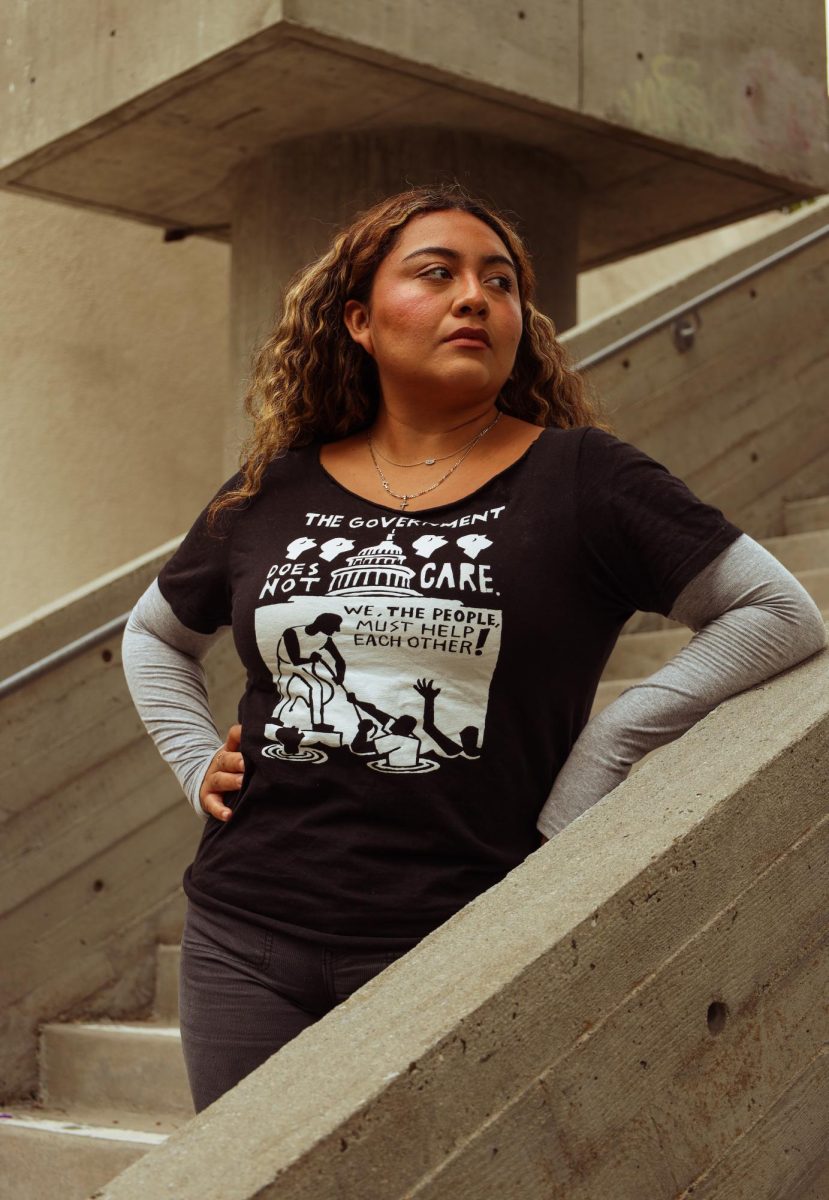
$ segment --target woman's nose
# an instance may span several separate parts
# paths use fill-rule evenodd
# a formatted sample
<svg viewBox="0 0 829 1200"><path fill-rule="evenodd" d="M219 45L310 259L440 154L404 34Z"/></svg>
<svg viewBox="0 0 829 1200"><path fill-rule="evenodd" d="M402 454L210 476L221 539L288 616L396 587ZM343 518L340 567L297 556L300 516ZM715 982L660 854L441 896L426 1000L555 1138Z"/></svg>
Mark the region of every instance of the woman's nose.
<svg viewBox="0 0 829 1200"><path fill-rule="evenodd" d="M461 277L460 283L453 307L457 313L476 312L483 314L488 312L488 301L477 275L467 277Z"/></svg>

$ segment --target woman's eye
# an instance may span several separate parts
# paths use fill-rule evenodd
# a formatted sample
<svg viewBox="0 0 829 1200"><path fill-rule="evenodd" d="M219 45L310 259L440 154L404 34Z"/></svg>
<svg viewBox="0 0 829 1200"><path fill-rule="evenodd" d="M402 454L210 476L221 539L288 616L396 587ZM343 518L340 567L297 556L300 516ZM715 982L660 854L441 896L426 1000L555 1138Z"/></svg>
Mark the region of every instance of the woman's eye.
<svg viewBox="0 0 829 1200"><path fill-rule="evenodd" d="M433 278L443 280L451 276L451 271L448 267L441 265L435 265L424 270L420 273L420 277L427 278ZM502 290L509 293L515 289L515 282L511 276L503 275L498 275L490 278L487 282L494 282Z"/></svg>

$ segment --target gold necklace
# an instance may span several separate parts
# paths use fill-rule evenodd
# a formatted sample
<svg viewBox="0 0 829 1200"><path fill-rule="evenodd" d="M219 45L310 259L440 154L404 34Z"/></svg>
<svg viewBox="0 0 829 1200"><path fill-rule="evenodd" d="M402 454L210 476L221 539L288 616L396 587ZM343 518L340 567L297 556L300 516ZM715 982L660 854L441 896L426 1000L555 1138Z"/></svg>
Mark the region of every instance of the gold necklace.
<svg viewBox="0 0 829 1200"><path fill-rule="evenodd" d="M452 474L461 464L477 443L498 421L503 413L499 410L493 420L479 432L463 450L461 456L441 478L428 487L413 493L398 493L393 491L377 460L370 434L367 434L367 441L371 457L384 489L388 494L402 501L400 506L401 511L405 510L409 501L413 498L417 498L434 490Z"/></svg>

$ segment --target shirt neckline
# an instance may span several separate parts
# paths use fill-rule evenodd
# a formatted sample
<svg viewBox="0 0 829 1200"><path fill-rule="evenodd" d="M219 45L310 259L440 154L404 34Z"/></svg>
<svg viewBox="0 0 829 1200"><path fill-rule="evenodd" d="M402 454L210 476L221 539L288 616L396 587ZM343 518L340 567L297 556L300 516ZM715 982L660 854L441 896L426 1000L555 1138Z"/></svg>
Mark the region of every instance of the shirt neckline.
<svg viewBox="0 0 829 1200"><path fill-rule="evenodd" d="M317 468L328 482L341 492L371 508L401 516L411 516L415 518L424 518L466 505L480 495L483 491L526 462L539 442L555 427L545 427L539 436L530 443L518 458L491 476L475 489L463 496L440 505L414 510L401 510L399 506L390 506L371 500L348 488L334 477L323 465L320 458L322 443L314 443L311 448L313 459Z"/></svg>

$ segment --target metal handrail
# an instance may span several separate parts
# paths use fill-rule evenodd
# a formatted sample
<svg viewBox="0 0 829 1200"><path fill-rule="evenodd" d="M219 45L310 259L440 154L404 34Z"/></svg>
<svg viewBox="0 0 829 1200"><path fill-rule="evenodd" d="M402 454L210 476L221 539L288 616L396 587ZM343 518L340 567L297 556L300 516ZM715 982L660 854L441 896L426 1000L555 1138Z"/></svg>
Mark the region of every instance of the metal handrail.
<svg viewBox="0 0 829 1200"><path fill-rule="evenodd" d="M0 699L12 693L56 667L61 665L87 650L96 646L123 631L130 615L128 611L47 655L25 668L0 681Z"/></svg>
<svg viewBox="0 0 829 1200"><path fill-rule="evenodd" d="M829 235L829 223L745 269L729 277L577 362L574 368L581 373L651 334L671 324L695 309L814 244ZM129 616L125 613L64 646L0 682L0 700L54 668L123 631Z"/></svg>
<svg viewBox="0 0 829 1200"><path fill-rule="evenodd" d="M829 235L829 223L756 263L733 275L659 316L581 360L576 365L576 370L583 371L596 365L654 332L671 324L695 309L812 245Z"/></svg>

